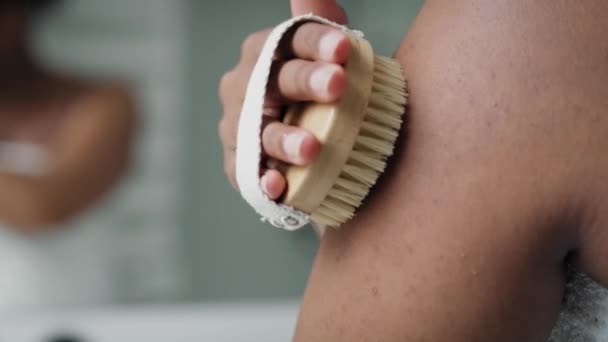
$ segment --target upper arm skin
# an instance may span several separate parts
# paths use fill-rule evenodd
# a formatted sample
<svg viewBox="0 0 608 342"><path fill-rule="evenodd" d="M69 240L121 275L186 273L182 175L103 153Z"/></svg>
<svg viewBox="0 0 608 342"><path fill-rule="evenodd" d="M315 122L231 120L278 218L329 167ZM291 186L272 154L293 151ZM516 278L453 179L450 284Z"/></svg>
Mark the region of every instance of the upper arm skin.
<svg viewBox="0 0 608 342"><path fill-rule="evenodd" d="M97 96L92 96L90 101L85 101L78 110L84 114L75 117L68 123L63 131L63 135L57 146L56 161L46 178L48 191L59 200L61 206L56 210L67 213L77 211L88 206L103 193L108 190L124 170L128 162L131 149L131 142L135 132L136 122L136 113L133 101L128 90L120 86L109 86L98 90Z"/></svg>
<svg viewBox="0 0 608 342"><path fill-rule="evenodd" d="M135 111L130 95L126 89L114 85L99 87L69 109L74 111L74 115L69 115L58 133L57 142L53 145L50 169L44 174L37 177L11 174L1 174L0 182L4 192L0 198L0 217L2 221L10 223L25 231L36 231L53 224L60 223L76 215L106 192L118 178L127 165L131 141L135 126Z"/></svg>
<svg viewBox="0 0 608 342"><path fill-rule="evenodd" d="M497 341L544 341L552 326L561 299L562 259L566 251L562 234L552 232L550 219L540 220L527 206L535 195L527 186L500 174L510 172L488 162L451 154L457 152L441 137L434 135L425 143L412 132L411 146L401 151L377 191L353 221L337 230L328 230L323 238L303 301L295 341L449 341L454 342ZM412 122L412 130L422 127ZM456 148L462 144L452 141Z"/></svg>
<svg viewBox="0 0 608 342"><path fill-rule="evenodd" d="M475 16L463 14L461 18L442 16L445 10L429 2L422 11L397 55L404 68L410 86L411 105L404 139L381 182L353 220L338 230L327 231L322 241L304 296L295 341L545 341L559 309L563 279L562 270L563 258L575 243L576 207L569 195L575 184L563 181L572 172L563 158L571 152L560 143L569 140L576 125L554 125L569 118L570 112L562 115L547 108L547 103L555 104L556 93L546 89L541 95L536 88L554 80L527 77L538 67L527 65L527 59L501 55L502 51L487 49L495 39L506 45L506 51L513 51L507 38L478 29ZM462 11L480 9L463 6ZM464 25L461 31L453 29L458 25ZM486 6L493 6L499 2L488 2Z"/></svg>

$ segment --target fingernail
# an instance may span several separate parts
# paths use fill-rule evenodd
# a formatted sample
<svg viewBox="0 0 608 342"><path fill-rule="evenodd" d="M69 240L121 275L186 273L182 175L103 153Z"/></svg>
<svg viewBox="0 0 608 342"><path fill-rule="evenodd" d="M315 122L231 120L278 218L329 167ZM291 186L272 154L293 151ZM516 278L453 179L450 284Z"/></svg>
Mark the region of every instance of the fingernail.
<svg viewBox="0 0 608 342"><path fill-rule="evenodd" d="M319 42L319 50L321 59L331 62L334 61L336 50L339 44L344 38L344 36L338 32L332 31L322 37Z"/></svg>
<svg viewBox="0 0 608 342"><path fill-rule="evenodd" d="M282 146L284 151L293 161L297 161L301 158L300 153L301 146L304 139L306 135L301 132L293 132L295 133L286 134L283 139Z"/></svg>
<svg viewBox="0 0 608 342"><path fill-rule="evenodd" d="M336 69L336 68L330 65L326 65L319 68L312 73L310 80L310 84L311 88L315 90L319 96L323 96L327 95L330 81Z"/></svg>
<svg viewBox="0 0 608 342"><path fill-rule="evenodd" d="M264 193L269 194L268 187L268 179L267 175L263 175L260 180L260 184Z"/></svg>

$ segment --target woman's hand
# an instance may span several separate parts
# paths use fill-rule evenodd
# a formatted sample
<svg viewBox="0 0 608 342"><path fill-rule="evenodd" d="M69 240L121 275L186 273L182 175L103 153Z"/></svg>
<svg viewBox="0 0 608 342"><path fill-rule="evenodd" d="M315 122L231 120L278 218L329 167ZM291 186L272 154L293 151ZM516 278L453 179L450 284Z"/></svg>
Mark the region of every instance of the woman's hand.
<svg viewBox="0 0 608 342"><path fill-rule="evenodd" d="M274 69L270 81L264 111L266 122L262 135L262 146L267 157L295 165L307 165L315 159L320 149L319 141L309 132L303 129L286 125L278 121L283 105L300 101L312 101L326 103L335 101L341 97L346 87L346 77L342 65L346 60L350 52L350 40L341 30L317 23L308 23L299 27L293 36L291 43L287 48L288 58ZM220 82L219 91L224 113L219 125L219 133L223 145L225 171L230 182L237 188L235 173L235 152L238 123L248 82L253 69L270 30L266 30L250 34L243 42L240 62L231 70L225 73ZM312 12L319 15L340 23L346 23L346 15L342 8L333 0L292 0L291 4L293 16ZM275 199L281 196L286 187L286 180L278 170L269 169L264 171L261 181L262 187L270 198Z"/></svg>

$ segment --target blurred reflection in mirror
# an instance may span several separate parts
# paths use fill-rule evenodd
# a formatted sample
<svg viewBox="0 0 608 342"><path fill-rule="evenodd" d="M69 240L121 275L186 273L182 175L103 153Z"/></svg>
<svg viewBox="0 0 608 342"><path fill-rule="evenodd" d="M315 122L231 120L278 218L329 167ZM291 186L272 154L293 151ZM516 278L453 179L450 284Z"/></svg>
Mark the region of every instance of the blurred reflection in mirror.
<svg viewBox="0 0 608 342"><path fill-rule="evenodd" d="M31 308L52 305L78 305L107 303L130 296L124 292L124 275L130 273L123 266L132 264L132 260L125 260L125 248L118 243L121 239L117 225L122 218L110 209L95 219L93 212L117 186L128 168L137 125L135 100L130 88L117 80L98 80L67 71L60 71L48 66L34 52L34 26L59 3L51 0L16 0L0 2L0 133L0 311L16 308ZM107 54L117 53L108 49ZM137 274L128 276L136 279Z"/></svg>

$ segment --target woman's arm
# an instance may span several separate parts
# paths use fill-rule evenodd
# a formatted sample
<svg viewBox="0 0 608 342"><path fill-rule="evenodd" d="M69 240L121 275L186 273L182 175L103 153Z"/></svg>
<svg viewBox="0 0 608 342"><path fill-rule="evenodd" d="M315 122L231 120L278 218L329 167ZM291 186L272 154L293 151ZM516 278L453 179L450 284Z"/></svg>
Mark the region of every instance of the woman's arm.
<svg viewBox="0 0 608 342"><path fill-rule="evenodd" d="M306 291L296 334L296 341L447 341L454 342L497 341L546 341L560 305L563 282L563 258L575 245L581 204L571 196L584 187L584 178L576 177L581 158L580 142L593 131L586 126L587 116L572 110L574 104L596 93L578 72L573 73L568 61L586 59L563 34L554 35L553 16L573 14L554 2L492 1L448 1L427 1L397 55L405 70L411 92L411 110L407 119L405 138L381 183L351 223L325 234ZM570 21L560 21L560 31L577 26ZM563 58L573 51L583 56L576 59Z"/></svg>
<svg viewBox="0 0 608 342"><path fill-rule="evenodd" d="M296 336L297 341L545 341L557 314L563 285L563 258L578 245L589 196L584 190L598 190L587 181L595 175L600 146L605 151L604 132L595 113L605 112L605 46L604 2L520 1L427 0L397 55L409 80L411 105L400 149L373 195L368 199L354 221L324 237L306 290ZM220 88L225 114L220 126L228 177L234 174L234 144L245 85L265 36L257 34L247 41L240 66L225 75ZM278 140L263 139L264 150L272 157L295 163L280 152ZM292 4L329 7L341 12L335 1L292 0ZM281 87L280 76L295 69L279 71L279 90L309 84L310 78L290 76L292 87ZM280 195L286 184L280 175L270 194ZM309 94L295 98L287 97L282 100L319 100ZM320 47L320 39L311 39L305 46ZM323 15L321 7L309 11ZM292 45L297 45L296 33Z"/></svg>
<svg viewBox="0 0 608 342"><path fill-rule="evenodd" d="M14 225L26 231L35 231L45 226L62 222L74 216L101 196L117 180L127 163L131 140L135 125L135 111L128 92L121 87L108 86L93 91L76 105L69 109L75 112L69 116L58 135L58 142L53 146L50 170L41 176L27 176L0 172L0 220Z"/></svg>
<svg viewBox="0 0 608 342"><path fill-rule="evenodd" d="M392 170L354 221L338 230L328 230L322 241L303 301L296 337L296 341L446 341L454 342L517 341L545 341L555 319L561 298L562 284L562 259L566 252L565 234L553 225L550 218L536 214L540 199L525 184L518 185L513 178L500 176L514 170L483 166L487 161L455 154L456 150L464 145L452 141L456 149L446 147L446 140L426 132L430 136L425 144L412 132L411 148L402 151L399 159L393 161ZM423 128L415 123L413 129Z"/></svg>
<svg viewBox="0 0 608 342"><path fill-rule="evenodd" d="M567 251L567 235L543 206L545 200L548 208L553 200L545 197L538 173L524 174L529 166L517 161L520 151L501 147L501 143L487 130L483 113L466 114L465 108L454 108L448 113L434 111L429 96L415 94L418 76L409 75L413 85L412 110L408 128L407 148L401 150L382 182L352 222L336 230L328 230L323 237L304 298L295 341L448 341L452 342L521 341L545 341L556 316L562 293L562 261Z"/></svg>

